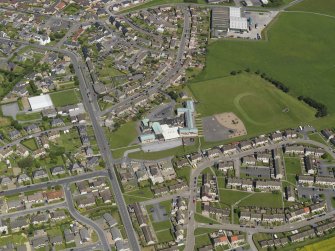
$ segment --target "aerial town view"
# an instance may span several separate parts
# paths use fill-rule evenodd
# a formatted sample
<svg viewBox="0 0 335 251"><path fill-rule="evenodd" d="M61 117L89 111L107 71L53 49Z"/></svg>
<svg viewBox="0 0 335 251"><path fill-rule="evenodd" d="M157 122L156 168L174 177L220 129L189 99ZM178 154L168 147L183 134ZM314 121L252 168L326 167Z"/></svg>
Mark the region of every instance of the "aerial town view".
<svg viewBox="0 0 335 251"><path fill-rule="evenodd" d="M269 250L292 251L335 251L335 0L0 0L0 251L206 251L236 250L265 251Z"/></svg>

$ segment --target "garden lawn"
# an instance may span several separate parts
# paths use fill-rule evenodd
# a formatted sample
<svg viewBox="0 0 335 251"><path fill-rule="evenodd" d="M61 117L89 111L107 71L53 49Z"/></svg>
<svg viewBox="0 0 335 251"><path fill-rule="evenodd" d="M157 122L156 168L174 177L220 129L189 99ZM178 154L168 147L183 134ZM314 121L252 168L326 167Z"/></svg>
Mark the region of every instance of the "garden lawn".
<svg viewBox="0 0 335 251"><path fill-rule="evenodd" d="M192 83L189 87L198 103L196 107L198 113L203 117L226 112L234 112L243 122L246 128L249 137L279 129L287 128L296 126L304 122L309 122L315 120L315 111L302 102L291 96L279 90L269 83L253 73L244 73L236 76L230 76L196 83Z"/></svg>
<svg viewBox="0 0 335 251"><path fill-rule="evenodd" d="M293 11L304 11L317 13L321 13L330 15L335 16L335 1L331 0L304 0L304 1L289 8L288 10Z"/></svg>
<svg viewBox="0 0 335 251"><path fill-rule="evenodd" d="M53 103L55 107L60 107L68 105L76 104L80 102L80 96L79 92L73 89L70 89L70 90L55 92L51 93L50 96Z"/></svg>
<svg viewBox="0 0 335 251"><path fill-rule="evenodd" d="M24 121L37 120L41 119L41 117L42 117L40 112L35 112L33 113L19 113L16 115L16 119L20 121Z"/></svg>
<svg viewBox="0 0 335 251"><path fill-rule="evenodd" d="M30 138L32 139L28 139L21 142L21 144L25 146L32 151L34 151L38 148L36 142L34 138Z"/></svg>
<svg viewBox="0 0 335 251"><path fill-rule="evenodd" d="M253 71L260 70L275 79L282 82L290 88L290 93L294 96L305 95L323 103L328 107L330 113L335 114L335 85L332 83L335 78L335 72L333 50L335 46L335 18L303 13L281 13L277 19L269 26L268 35L268 41L226 40L215 41L209 45L205 69L194 81L201 81L220 78L229 75L232 70L242 70L249 68ZM225 105L225 99L229 98L230 88L225 90L220 101ZM217 97L219 95L213 89L213 96ZM264 104L262 99L257 101L260 105ZM203 88L204 92L209 93L208 88ZM311 114L306 113L306 120ZM316 6L320 1L314 1ZM330 1L324 0L323 3L335 1ZM335 7L331 9L335 12ZM224 95L225 91L229 92ZM233 84L229 86L233 88Z"/></svg>
<svg viewBox="0 0 335 251"><path fill-rule="evenodd" d="M285 163L287 180L291 183L296 184L296 180L295 177L296 175L300 175L302 171L301 169L301 165L300 160L298 157L286 157L285 159Z"/></svg>
<svg viewBox="0 0 335 251"><path fill-rule="evenodd" d="M182 178L186 180L186 181L188 185L190 177L191 171L191 167L187 166L188 167L184 167L175 169L176 171L177 176L178 178Z"/></svg>

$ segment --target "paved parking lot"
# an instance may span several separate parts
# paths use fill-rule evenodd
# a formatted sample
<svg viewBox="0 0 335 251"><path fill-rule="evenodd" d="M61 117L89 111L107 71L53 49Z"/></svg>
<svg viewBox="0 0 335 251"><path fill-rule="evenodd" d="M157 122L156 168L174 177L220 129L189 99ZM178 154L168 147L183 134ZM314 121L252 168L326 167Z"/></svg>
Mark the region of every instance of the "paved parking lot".
<svg viewBox="0 0 335 251"><path fill-rule="evenodd" d="M215 116L211 116L203 118L203 133L206 141L218 141L228 139L230 134L231 134L229 131L230 129L223 126L213 117Z"/></svg>
<svg viewBox="0 0 335 251"><path fill-rule="evenodd" d="M167 213L165 208L158 203L154 204L153 203L152 214L154 223L155 222L159 222L168 220L168 218Z"/></svg>
<svg viewBox="0 0 335 251"><path fill-rule="evenodd" d="M17 103L15 101L14 103L6 104L1 106L2 111L4 116L9 116L14 118L15 119L16 119L16 115L19 111L19 108Z"/></svg>

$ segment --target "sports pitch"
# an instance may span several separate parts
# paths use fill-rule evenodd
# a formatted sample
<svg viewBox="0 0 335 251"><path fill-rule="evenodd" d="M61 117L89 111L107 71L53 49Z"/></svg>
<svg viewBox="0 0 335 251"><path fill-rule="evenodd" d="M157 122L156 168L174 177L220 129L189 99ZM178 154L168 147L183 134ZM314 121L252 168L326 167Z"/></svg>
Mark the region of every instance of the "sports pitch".
<svg viewBox="0 0 335 251"><path fill-rule="evenodd" d="M291 96L282 92L255 74L250 74L244 73L239 75L216 79L190 84L189 87L197 103L197 112L204 117L225 112L233 112L241 119L245 126L249 136L255 135L283 128L294 127L304 122L309 122L315 120L315 110Z"/></svg>

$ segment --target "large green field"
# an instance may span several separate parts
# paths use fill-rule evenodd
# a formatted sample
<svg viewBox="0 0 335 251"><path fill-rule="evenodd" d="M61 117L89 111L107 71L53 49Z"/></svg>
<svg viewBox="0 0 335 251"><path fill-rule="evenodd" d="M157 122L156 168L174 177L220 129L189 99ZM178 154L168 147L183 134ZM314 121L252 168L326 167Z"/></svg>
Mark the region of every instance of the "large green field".
<svg viewBox="0 0 335 251"><path fill-rule="evenodd" d="M50 94L50 97L55 107L59 107L68 105L77 104L79 101L80 103L80 96L79 92L73 89L70 89L70 90L55 92Z"/></svg>
<svg viewBox="0 0 335 251"><path fill-rule="evenodd" d="M260 70L273 78L282 82L290 88L290 94L296 97L300 95L308 96L326 105L331 114L335 114L335 104L334 100L335 90L335 85L333 84L335 77L335 60L333 50L335 46L335 18L306 13L286 12L280 14L278 18L271 24L267 34L267 40L261 41L233 40L219 40L210 44L208 48L208 53L205 70L195 79L196 82L225 77L233 70L242 70L249 68L253 71ZM222 93L222 102L230 96L224 94L230 91L230 87ZM262 99L257 101L260 105L264 104ZM210 88L201 88L206 92ZM308 118L310 113L300 115L304 115ZM334 3L330 6L335 6L334 1L328 1Z"/></svg>
<svg viewBox="0 0 335 251"><path fill-rule="evenodd" d="M304 0L304 1L300 3L289 8L288 10L295 11L304 11L317 13L321 13L334 16L335 14L335 1L333 0Z"/></svg>
<svg viewBox="0 0 335 251"><path fill-rule="evenodd" d="M309 122L315 119L314 115L315 111L295 98L279 90L255 74L247 74L245 73L240 75L214 79L197 83L193 83L189 86L197 102L197 112L203 116L207 116L224 112L233 112L242 119L246 127L249 136L277 129L292 127L304 122Z"/></svg>

